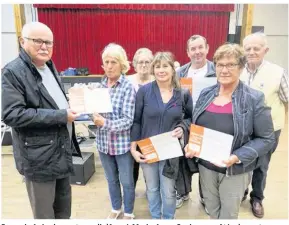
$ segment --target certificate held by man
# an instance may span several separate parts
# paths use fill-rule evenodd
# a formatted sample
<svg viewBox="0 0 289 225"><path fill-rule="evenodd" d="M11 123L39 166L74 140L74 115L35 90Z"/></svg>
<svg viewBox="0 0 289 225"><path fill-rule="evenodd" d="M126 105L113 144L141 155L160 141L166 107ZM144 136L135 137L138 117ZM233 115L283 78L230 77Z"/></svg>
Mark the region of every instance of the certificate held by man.
<svg viewBox="0 0 289 225"><path fill-rule="evenodd" d="M225 167L225 165L222 161L227 159L230 157L233 138L232 135L227 134L207 128L193 124L192 124L190 128L190 133L188 149L199 152L197 155L197 157L208 161L221 167Z"/></svg>
<svg viewBox="0 0 289 225"><path fill-rule="evenodd" d="M86 86L82 87L73 87L68 90L68 92L70 108L78 113L84 114L101 113L105 113L112 112L112 108L111 99L109 93L109 89L105 88L89 88Z"/></svg>
<svg viewBox="0 0 289 225"><path fill-rule="evenodd" d="M142 153L145 157L147 161L147 163L152 163L164 160L181 156L183 156L183 154L178 138L172 136L172 132L167 132L162 134L161 134L148 138L138 141L137 140L138 147L139 146Z"/></svg>
<svg viewBox="0 0 289 225"><path fill-rule="evenodd" d="M182 88L186 88L189 89L189 90L192 95L193 91L193 82L192 78L180 78L180 84Z"/></svg>

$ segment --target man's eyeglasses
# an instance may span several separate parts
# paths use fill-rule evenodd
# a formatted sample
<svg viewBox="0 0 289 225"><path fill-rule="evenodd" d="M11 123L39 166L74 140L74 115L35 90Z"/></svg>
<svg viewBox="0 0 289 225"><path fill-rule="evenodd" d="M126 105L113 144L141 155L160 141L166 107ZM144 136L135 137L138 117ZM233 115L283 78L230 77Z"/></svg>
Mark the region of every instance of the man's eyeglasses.
<svg viewBox="0 0 289 225"><path fill-rule="evenodd" d="M36 39L24 37L24 38L28 40L32 40L33 41L35 45L40 46L44 45L43 44L44 42L47 47L52 47L54 43L51 41L45 41L41 39Z"/></svg>
<svg viewBox="0 0 289 225"><path fill-rule="evenodd" d="M151 63L148 61L140 61L138 62L136 63L140 65L146 64L144 65L149 65Z"/></svg>
<svg viewBox="0 0 289 225"><path fill-rule="evenodd" d="M239 65L239 64L230 63L228 64L216 64L216 68L220 70L221 70L225 67L229 70L233 70L235 67Z"/></svg>

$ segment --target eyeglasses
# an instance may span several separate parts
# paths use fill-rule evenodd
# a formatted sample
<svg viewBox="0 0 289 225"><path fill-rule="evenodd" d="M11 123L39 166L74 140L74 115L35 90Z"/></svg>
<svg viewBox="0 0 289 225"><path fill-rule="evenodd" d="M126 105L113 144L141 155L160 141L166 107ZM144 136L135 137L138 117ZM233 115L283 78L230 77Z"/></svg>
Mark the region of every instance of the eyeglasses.
<svg viewBox="0 0 289 225"><path fill-rule="evenodd" d="M43 44L44 42L45 44L48 48L52 47L54 43L51 41L45 41L41 39L36 39L24 37L24 38L28 40L32 40L33 41L35 45L40 46L44 45Z"/></svg>
<svg viewBox="0 0 289 225"><path fill-rule="evenodd" d="M216 64L216 68L220 70L221 70L225 67L229 70L233 70L235 67L239 65L239 64L230 63L228 64Z"/></svg>
<svg viewBox="0 0 289 225"><path fill-rule="evenodd" d="M140 65L146 64L144 65L149 65L151 63L148 61L140 61L138 62L136 63Z"/></svg>

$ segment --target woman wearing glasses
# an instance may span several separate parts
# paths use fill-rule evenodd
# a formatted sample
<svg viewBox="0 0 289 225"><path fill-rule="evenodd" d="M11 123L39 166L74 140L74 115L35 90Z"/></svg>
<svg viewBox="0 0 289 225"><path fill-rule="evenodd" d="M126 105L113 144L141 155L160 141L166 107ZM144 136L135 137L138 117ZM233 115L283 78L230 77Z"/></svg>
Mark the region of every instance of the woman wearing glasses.
<svg viewBox="0 0 289 225"><path fill-rule="evenodd" d="M150 74L150 65L153 59L153 55L151 50L147 48L141 48L136 51L134 56L133 59L133 66L136 72L135 74L127 76L127 78L131 81L134 86L136 91L142 86L154 80L154 76Z"/></svg>
<svg viewBox="0 0 289 225"><path fill-rule="evenodd" d="M133 58L133 66L136 72L136 74L127 76L128 80L130 80L134 87L136 92L137 92L140 87L144 85L153 81L154 80L154 76L150 74L150 65L153 59L153 55L151 51L147 48L141 48L136 51L136 52ZM139 163L135 161L134 162L134 180L135 188L139 175Z"/></svg>
<svg viewBox="0 0 289 225"><path fill-rule="evenodd" d="M214 61L216 66L217 84L207 88L202 91L195 107L192 123L234 136L230 158L222 160L226 167L221 167L210 162L200 159L198 161L200 176L201 187L206 207L210 215L211 219L237 219L240 205L243 194L250 181L252 172L262 161L263 156L270 150L274 143L274 133L270 109L264 105L264 96L261 92L254 90L242 83L239 79L241 73L245 65L245 58L242 48L236 44L226 44L219 47L214 55ZM185 149L187 157L191 158L199 154L199 152L191 150L187 145Z"/></svg>

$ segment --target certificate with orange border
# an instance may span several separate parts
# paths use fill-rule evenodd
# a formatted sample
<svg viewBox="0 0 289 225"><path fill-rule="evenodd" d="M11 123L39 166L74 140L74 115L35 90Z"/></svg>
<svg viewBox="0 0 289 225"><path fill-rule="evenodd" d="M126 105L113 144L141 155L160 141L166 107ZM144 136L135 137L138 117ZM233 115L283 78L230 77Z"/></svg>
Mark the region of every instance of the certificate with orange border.
<svg viewBox="0 0 289 225"><path fill-rule="evenodd" d="M111 100L108 88L97 88L91 89L87 87L73 87L68 90L69 104L71 109L78 113L90 114L95 112L100 113L105 113L112 112L112 107Z"/></svg>
<svg viewBox="0 0 289 225"><path fill-rule="evenodd" d="M189 146L188 147L192 150L196 150L200 151L197 157L204 159L220 166L226 166L222 162L222 160L227 160L231 154L231 150L232 146L233 136L228 134L217 131L207 128L193 124L192 124L190 128Z"/></svg>
<svg viewBox="0 0 289 225"><path fill-rule="evenodd" d="M139 146L142 153L146 158L147 159L147 163L152 163L164 160L181 156L183 156L183 154L178 138L174 137L172 137L172 132L168 132L161 134L148 138L138 141L137 140L138 147Z"/></svg>
<svg viewBox="0 0 289 225"><path fill-rule="evenodd" d="M193 81L192 78L180 78L180 84L182 88L186 88L189 89L190 93L192 94L193 85Z"/></svg>

